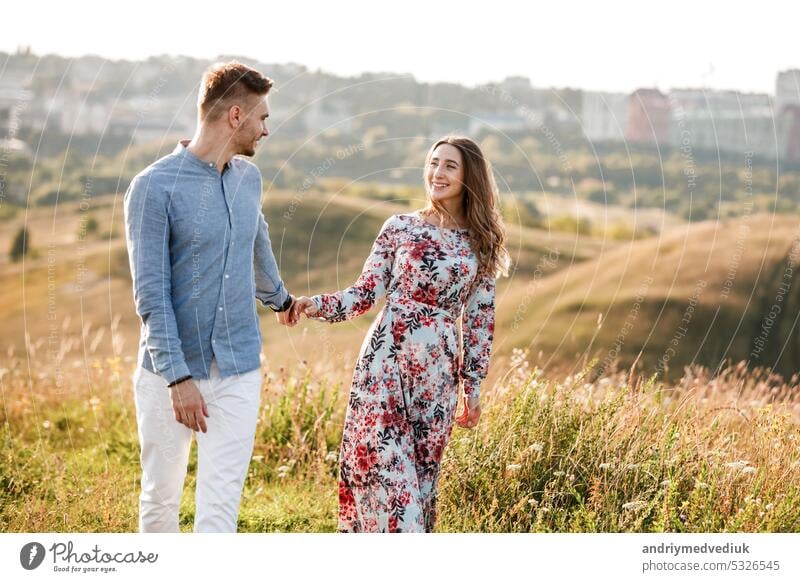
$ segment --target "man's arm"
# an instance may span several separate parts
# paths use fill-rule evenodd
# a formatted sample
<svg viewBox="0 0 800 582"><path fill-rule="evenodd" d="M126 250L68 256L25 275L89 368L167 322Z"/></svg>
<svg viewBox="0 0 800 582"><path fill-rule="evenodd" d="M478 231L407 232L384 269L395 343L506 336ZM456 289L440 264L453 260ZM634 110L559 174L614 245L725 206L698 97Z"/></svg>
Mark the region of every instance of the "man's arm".
<svg viewBox="0 0 800 582"><path fill-rule="evenodd" d="M144 326L147 350L151 355L156 372L171 383L190 374L183 354L171 297L171 264L169 246L168 196L146 177L135 177L125 194L124 203L126 235L133 286L134 299L137 313L141 318Z"/></svg>
<svg viewBox="0 0 800 582"><path fill-rule="evenodd" d="M290 307L290 296L282 280L271 246L268 227L263 212L259 211L257 230L254 246L254 266L256 297L263 304L270 307L275 311L284 312L288 310L287 303ZM258 179L259 197L261 192L261 178L259 172Z"/></svg>

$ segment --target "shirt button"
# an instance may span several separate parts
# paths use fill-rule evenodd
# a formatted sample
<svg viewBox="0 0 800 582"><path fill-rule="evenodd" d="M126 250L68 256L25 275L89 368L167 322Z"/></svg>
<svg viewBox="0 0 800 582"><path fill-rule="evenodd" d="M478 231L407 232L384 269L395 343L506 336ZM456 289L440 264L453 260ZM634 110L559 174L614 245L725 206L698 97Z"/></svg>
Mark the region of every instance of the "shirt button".
<svg viewBox="0 0 800 582"><path fill-rule="evenodd" d="M229 278L229 274L225 274L225 278L228 279Z"/></svg>
<svg viewBox="0 0 800 582"><path fill-rule="evenodd" d="M214 339L212 339L212 343L216 343L216 340Z"/></svg>
<svg viewBox="0 0 800 582"><path fill-rule="evenodd" d="M223 311L223 307L220 306L218 309L219 311Z"/></svg>

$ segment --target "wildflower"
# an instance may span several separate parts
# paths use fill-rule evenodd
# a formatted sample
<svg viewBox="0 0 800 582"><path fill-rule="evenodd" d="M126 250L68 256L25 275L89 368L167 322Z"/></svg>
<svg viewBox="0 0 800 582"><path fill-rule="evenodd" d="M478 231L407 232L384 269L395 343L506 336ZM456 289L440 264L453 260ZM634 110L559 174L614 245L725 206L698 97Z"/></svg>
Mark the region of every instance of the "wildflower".
<svg viewBox="0 0 800 582"><path fill-rule="evenodd" d="M737 461L725 463L725 466L732 469L743 469L749 465L748 461L744 460L740 460L738 461Z"/></svg>
<svg viewBox="0 0 800 582"><path fill-rule="evenodd" d="M751 466L747 466L742 469L741 472L747 474L751 474L756 472L756 468Z"/></svg>
<svg viewBox="0 0 800 582"><path fill-rule="evenodd" d="M773 503L769 503L765 506L765 510L768 511L772 510L774 508L774 504Z"/></svg>
<svg viewBox="0 0 800 582"><path fill-rule="evenodd" d="M634 470L638 468L640 464L636 463L630 463L626 465L626 469L629 470Z"/></svg>
<svg viewBox="0 0 800 582"><path fill-rule="evenodd" d="M538 501L534 498L530 498L527 502L530 506L534 506L538 505Z"/></svg>
<svg viewBox="0 0 800 582"><path fill-rule="evenodd" d="M48 429L50 428L51 424L49 420L45 420L42 424L43 428Z"/></svg>
<svg viewBox="0 0 800 582"><path fill-rule="evenodd" d="M699 489L706 489L708 488L708 484L698 481L697 483L696 481L695 487Z"/></svg>
<svg viewBox="0 0 800 582"><path fill-rule="evenodd" d="M634 501L628 502L622 505L623 510L637 510L642 508L647 504L643 501Z"/></svg>
<svg viewBox="0 0 800 582"><path fill-rule="evenodd" d="M542 442L538 442L531 444L528 449L535 451L536 452L541 452L544 446Z"/></svg>
<svg viewBox="0 0 800 582"><path fill-rule="evenodd" d="M607 462L606 462L599 464L599 468L602 470L607 470L611 468L612 464Z"/></svg>
<svg viewBox="0 0 800 582"><path fill-rule="evenodd" d="M511 473L519 471L521 469L521 465L519 464L507 464L506 468L506 472Z"/></svg>
<svg viewBox="0 0 800 582"><path fill-rule="evenodd" d="M327 453L325 457L325 461L330 462L336 462L338 459L338 453L334 451L331 451Z"/></svg>
<svg viewBox="0 0 800 582"><path fill-rule="evenodd" d="M556 477L560 477L565 475L565 472L561 470L557 470L553 472Z"/></svg>
<svg viewBox="0 0 800 582"><path fill-rule="evenodd" d="M291 468L287 465L282 465L277 468L277 476L280 478L285 478L290 470Z"/></svg>
<svg viewBox="0 0 800 582"><path fill-rule="evenodd" d="M669 485L671 482L672 481L668 479L664 479L660 484L660 485L665 487Z"/></svg>

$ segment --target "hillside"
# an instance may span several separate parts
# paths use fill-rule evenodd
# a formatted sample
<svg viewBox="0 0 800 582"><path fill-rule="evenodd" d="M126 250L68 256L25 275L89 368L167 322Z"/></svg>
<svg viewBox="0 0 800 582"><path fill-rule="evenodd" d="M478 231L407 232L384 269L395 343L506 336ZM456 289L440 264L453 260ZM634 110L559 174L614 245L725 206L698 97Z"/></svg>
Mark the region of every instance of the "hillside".
<svg viewBox="0 0 800 582"><path fill-rule="evenodd" d="M508 355L514 347L530 347L541 365L581 365L595 357L603 369L618 355L626 366L641 352L642 368L680 374L684 365L694 362L714 367L727 358L773 367L789 377L800 364L796 325L798 305L794 263L785 264L793 241L800 232L794 218L778 215L755 215L738 219L676 226L657 237L625 243L509 225L509 244L516 270L499 284L496 355ZM23 264L0 263L3 322L0 337L3 346L24 347L26 332L32 346L45 350L50 337L84 347L85 354L135 355L139 324L133 309L122 227L121 196L93 199L91 212L99 224L96 234L80 236L82 213L77 203L33 209L6 223L0 242L7 247L18 225L26 220L37 255ZM272 190L264 198L274 250L284 278L294 294L308 294L344 288L354 282L380 226L388 215L420 206L324 192L309 192L299 199L292 192ZM279 363L290 363L314 353L349 368L373 315L332 327L305 322L293 329L280 328L268 310L262 310L265 351Z"/></svg>
<svg viewBox="0 0 800 582"><path fill-rule="evenodd" d="M681 373L683 366L694 361L714 368L726 359L749 360L755 365L771 366L788 377L798 369L800 357L796 325L800 308L796 278L800 249L790 250L800 231L796 218L772 215L755 215L734 220L709 221L676 228L657 238L631 242L603 253L595 259L565 269L527 289L521 286L510 290L506 302L527 307L514 313L506 310L499 325L510 330L506 340L515 345L530 345L546 354L545 360L572 357L578 363L597 357L602 369L616 353L629 365L641 350L641 367Z"/></svg>
<svg viewBox="0 0 800 582"><path fill-rule="evenodd" d="M0 263L0 286L5 290L0 301L4 321L0 329L0 344L20 353L27 342L34 350L47 351L50 344L60 346L48 356L55 362L79 347L86 358L104 355L135 356L140 324L133 308L122 221L122 196L106 196L93 199L88 213L76 202L30 209L5 223L0 238L0 244L7 249L19 225L27 224L34 253L22 263L10 263L5 256ZM274 251L289 290L296 294L309 294L345 288L356 279L381 224L389 215L421 206L322 192L308 192L298 201L295 193L273 190L265 194L265 209ZM580 261L588 260L618 242L527 228L510 226L508 244L514 258L516 272L511 279L502 281L498 305L502 314L513 308L504 298L508 290ZM335 326L321 326L315 322L305 322L293 329L280 328L269 310L261 309L266 352L278 365L293 363L311 353L350 368L373 314ZM94 233L84 231L89 215L99 224Z"/></svg>

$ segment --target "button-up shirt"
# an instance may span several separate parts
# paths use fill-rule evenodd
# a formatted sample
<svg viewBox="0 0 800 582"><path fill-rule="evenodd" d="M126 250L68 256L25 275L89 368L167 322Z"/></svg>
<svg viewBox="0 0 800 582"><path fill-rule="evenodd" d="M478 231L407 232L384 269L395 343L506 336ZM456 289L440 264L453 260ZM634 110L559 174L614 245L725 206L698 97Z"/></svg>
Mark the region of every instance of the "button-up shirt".
<svg viewBox="0 0 800 582"><path fill-rule="evenodd" d="M125 223L136 310L142 321L138 361L141 366L171 382L187 375L202 379L208 378L212 359L216 358L221 377L239 374L259 368L262 339L255 299L277 309L287 300L288 293L280 276L269 239L268 227L261 209L261 175L257 167L249 161L233 157L220 172L215 164L201 160L187 149L185 139L168 155L160 159L133 178L124 198Z"/></svg>

